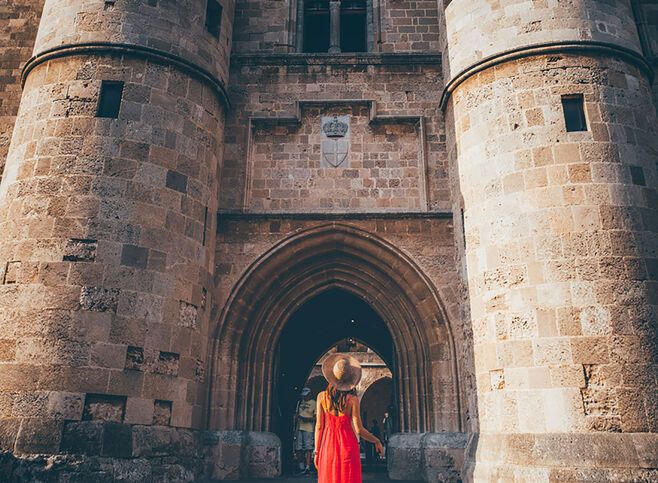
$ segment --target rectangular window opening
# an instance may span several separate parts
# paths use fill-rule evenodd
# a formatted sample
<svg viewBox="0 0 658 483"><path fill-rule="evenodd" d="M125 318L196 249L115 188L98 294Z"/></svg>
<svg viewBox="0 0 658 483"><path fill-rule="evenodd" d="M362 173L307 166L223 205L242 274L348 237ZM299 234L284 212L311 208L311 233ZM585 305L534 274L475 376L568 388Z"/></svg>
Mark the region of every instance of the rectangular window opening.
<svg viewBox="0 0 658 483"><path fill-rule="evenodd" d="M206 27L209 33L218 39L220 35L222 14L223 8L217 0L207 0L206 17Z"/></svg>
<svg viewBox="0 0 658 483"><path fill-rule="evenodd" d="M366 2L362 0L343 0L341 4L341 52L352 53L367 51L367 11Z"/></svg>
<svg viewBox="0 0 658 483"><path fill-rule="evenodd" d="M562 97L562 103L564 114L567 133L568 132L588 131L584 108L584 99L582 95L568 95Z"/></svg>
<svg viewBox="0 0 658 483"><path fill-rule="evenodd" d="M97 117L106 118L118 118L120 110L124 83L119 81L102 81L97 112Z"/></svg>
<svg viewBox="0 0 658 483"><path fill-rule="evenodd" d="M630 166L631 181L635 185L642 186L646 186L646 181L643 168L639 166Z"/></svg>
<svg viewBox="0 0 658 483"><path fill-rule="evenodd" d="M325 53L329 51L330 37L330 23L329 2L326 0L307 0L304 5L303 36L303 51L307 53Z"/></svg>

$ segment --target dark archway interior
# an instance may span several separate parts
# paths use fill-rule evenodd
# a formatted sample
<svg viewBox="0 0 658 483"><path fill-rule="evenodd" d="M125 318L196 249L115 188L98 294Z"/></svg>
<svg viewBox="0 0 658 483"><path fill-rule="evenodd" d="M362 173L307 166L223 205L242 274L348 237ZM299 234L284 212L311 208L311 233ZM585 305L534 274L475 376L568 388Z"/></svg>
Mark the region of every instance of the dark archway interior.
<svg viewBox="0 0 658 483"><path fill-rule="evenodd" d="M387 411L393 402L393 386L392 379L385 377L374 382L365 392L361 400L362 416L369 430L372 426L375 419L382 431L381 426L385 411Z"/></svg>
<svg viewBox="0 0 658 483"><path fill-rule="evenodd" d="M346 291L338 290L329 290L312 299L297 310L286 324L280 338L276 367L272 429L278 434L282 442L284 469L291 470L293 447L294 414L300 391L318 359L331 347L343 339L352 338L363 343L374 350L395 373L394 347L391 335L381 317L364 301Z"/></svg>

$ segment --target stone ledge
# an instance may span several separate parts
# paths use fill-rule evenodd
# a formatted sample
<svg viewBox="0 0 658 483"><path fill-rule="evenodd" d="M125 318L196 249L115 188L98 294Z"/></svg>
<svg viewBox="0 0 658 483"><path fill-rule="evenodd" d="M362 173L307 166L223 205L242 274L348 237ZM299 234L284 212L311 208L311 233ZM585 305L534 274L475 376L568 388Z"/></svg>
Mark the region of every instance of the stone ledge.
<svg viewBox="0 0 658 483"><path fill-rule="evenodd" d="M658 476L658 434L650 433L576 433L572 434L531 434L495 435L473 434L469 440L464 471L467 480L487 478L547 478L586 481L648 481Z"/></svg>
<svg viewBox="0 0 658 483"><path fill-rule="evenodd" d="M281 444L279 438L271 433L232 431L199 431L161 426L144 426L95 421L67 422L59 421L59 425L64 428L60 446L60 437L51 432L47 435L54 443L46 446L31 444L30 453L42 448L42 454L25 454L17 444L14 451L0 451L0 480L20 482L45 481L168 481L172 482L232 480L255 478L268 479L278 477L281 472ZM45 434L37 439L37 443L47 438Z"/></svg>
<svg viewBox="0 0 658 483"><path fill-rule="evenodd" d="M389 440L387 454L389 477L394 480L423 480L429 482L456 482L460 481L468 435L464 433L399 433L392 436Z"/></svg>
<svg viewBox="0 0 658 483"><path fill-rule="evenodd" d="M259 52L261 53L233 54L231 58L231 63L236 66L253 65L353 65L406 65L412 71L416 65L434 65L437 69L441 69L442 57L439 52L433 53L343 53L339 54L319 53L273 53Z"/></svg>
<svg viewBox="0 0 658 483"><path fill-rule="evenodd" d="M649 78L652 83L654 74L649 63L641 54L630 49L609 43L586 40L576 40L572 41L548 42L520 47L489 56L482 59L454 75L452 79L448 80L440 101L440 110L445 112L449 99L461 84L474 75L485 70L507 62L515 61L523 58L554 54L601 55L607 55L620 58L640 68Z"/></svg>
<svg viewBox="0 0 658 483"><path fill-rule="evenodd" d="M453 215L451 212L440 212L436 211L420 212L415 212L403 211L395 212L390 210L386 212L340 212L331 213L323 212L261 212L231 212L227 211L218 213L218 221L258 221L281 220L307 220L312 221L319 220L323 221L362 220L396 220L419 219L452 219Z"/></svg>
<svg viewBox="0 0 658 483"><path fill-rule="evenodd" d="M209 475L212 480L235 480L249 478L271 479L281 475L281 442L276 434L263 432L223 431L214 433L217 437L217 444L211 448L206 458L209 468Z"/></svg>
<svg viewBox="0 0 658 483"><path fill-rule="evenodd" d="M21 81L23 86L31 71L39 65L52 60L64 57L84 55L121 55L137 57L167 65L171 65L190 75L207 82L216 94L223 106L227 109L231 107L226 87L221 79L209 71L185 58L159 49L132 44L108 42L89 42L83 43L59 45L37 53L25 63L22 70Z"/></svg>

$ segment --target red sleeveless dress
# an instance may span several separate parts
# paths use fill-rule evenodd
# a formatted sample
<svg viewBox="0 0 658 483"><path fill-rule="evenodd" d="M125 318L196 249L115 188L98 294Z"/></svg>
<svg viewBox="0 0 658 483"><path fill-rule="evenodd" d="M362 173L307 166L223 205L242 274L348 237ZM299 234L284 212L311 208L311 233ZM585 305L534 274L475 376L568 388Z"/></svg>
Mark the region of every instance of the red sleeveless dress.
<svg viewBox="0 0 658 483"><path fill-rule="evenodd" d="M337 415L324 411L324 427L320 444L318 476L318 483L362 483L362 474L359 444L353 429L351 417L347 414Z"/></svg>

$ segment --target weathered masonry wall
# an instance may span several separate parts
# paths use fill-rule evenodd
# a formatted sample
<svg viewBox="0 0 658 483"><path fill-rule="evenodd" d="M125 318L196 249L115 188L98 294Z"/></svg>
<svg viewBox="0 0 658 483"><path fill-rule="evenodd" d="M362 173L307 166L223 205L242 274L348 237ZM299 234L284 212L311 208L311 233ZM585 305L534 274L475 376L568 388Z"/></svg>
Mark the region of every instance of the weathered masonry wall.
<svg viewBox="0 0 658 483"><path fill-rule="evenodd" d="M250 265L279 242L295 234L311 228L331 224L330 220L319 218L272 215L220 215L216 259L218 264L216 268L217 300L220 305L224 304L240 277ZM452 316L457 306L452 302L455 298L452 287L455 275L453 267L452 221L447 219L419 218L407 218L402 215L398 219L370 217L366 219L347 219L343 223L369 232L386 240L412 256L416 262L431 278L445 301L448 313Z"/></svg>
<svg viewBox="0 0 658 483"><path fill-rule="evenodd" d="M32 454L87 453L114 458L142 456L131 452L132 426L199 429L204 423L208 332L212 300L212 271L214 267L215 220L224 127L225 96L232 4L225 4L222 35L217 39L204 27L205 7L199 2L66 2L47 0L33 59L26 69L26 81L0 192L0 446L23 460ZM99 96L105 82L124 83L117 118L98 116ZM158 436L143 445L158 445ZM169 436L187 438L185 431ZM103 442L100 451L93 441Z"/></svg>
<svg viewBox="0 0 658 483"><path fill-rule="evenodd" d="M20 1L4 1L0 7L0 179L3 172L15 120L19 105L21 92L20 77L21 68L31 55L35 40L41 12L43 8L44 0L22 0Z"/></svg>
<svg viewBox="0 0 658 483"><path fill-rule="evenodd" d="M7 186L0 213L3 237L0 247L2 282L1 338L3 342L2 392L13 401L5 409L3 422L20 427L18 451L42 451L29 431L54 433L47 449L56 451L61 421L99 418L119 422L170 424L185 427L200 426L207 323L206 295L213 258L203 241L208 235L204 223L206 206L212 208L217 176L217 132L221 132L222 114L209 87L181 76L175 69L130 58L76 57L52 61L36 68L28 79L9 157L18 167L15 181ZM117 120L94 118L101 79L125 81L123 115ZM159 132L157 125L166 118L170 128ZM166 97L160 87L167 86Z"/></svg>
<svg viewBox="0 0 658 483"><path fill-rule="evenodd" d="M608 1L602 2L586 1L568 2L567 6L559 2L526 2L522 0L511 0L503 6L487 2L471 0L453 0L445 9L447 46L449 55L445 63L447 78L451 78L482 59L508 51L529 46L579 41L605 42L631 49L637 49L638 37L633 15L629 15L629 1Z"/></svg>
<svg viewBox="0 0 658 483"><path fill-rule="evenodd" d="M314 60L313 56L302 58L235 56L233 64L234 87L230 92L233 109L227 121L227 142L220 200L221 210L317 212L446 210L449 206L449 193L445 164L445 140L442 121L436 110L440 94L441 78L437 56L413 55L389 60L378 58L363 60L353 57L345 59ZM349 150L346 161L336 168L327 165L322 156L321 139L322 117L348 116L350 125Z"/></svg>
<svg viewBox="0 0 658 483"><path fill-rule="evenodd" d="M537 480L589 478L593 480L655 478L657 462L647 456L647 449L656 444L657 420L655 322L658 318L657 243L656 111L651 100L650 69L642 58L629 2L594 2L558 7L551 17L542 5L519 1L495 8L478 1L454 0L446 9L447 32L451 79L445 96L450 151L463 200L465 244L464 252L475 357L479 438L472 440L467 468L473 479ZM582 95L587 129L567 133L562 105L563 96ZM481 64L482 57L463 48L463 43L474 39L486 46L490 60ZM558 455L559 450L588 455L586 463ZM467 11L480 26L476 31L463 21L462 14ZM504 50L510 48L520 49L515 55ZM602 448L595 456L592 447Z"/></svg>

